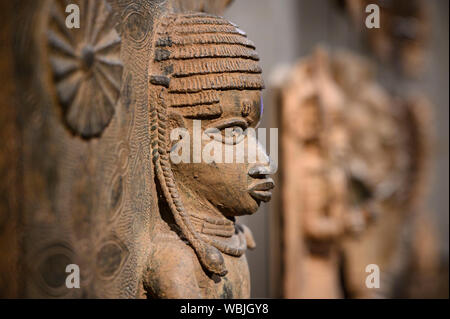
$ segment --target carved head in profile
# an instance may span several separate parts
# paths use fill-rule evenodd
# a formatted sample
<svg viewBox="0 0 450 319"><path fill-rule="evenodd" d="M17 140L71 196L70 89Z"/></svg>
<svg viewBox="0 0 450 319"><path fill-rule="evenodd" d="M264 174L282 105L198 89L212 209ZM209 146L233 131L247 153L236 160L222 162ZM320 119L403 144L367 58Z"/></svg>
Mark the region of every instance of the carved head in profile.
<svg viewBox="0 0 450 319"><path fill-rule="evenodd" d="M199 13L171 14L162 17L155 30L154 53L149 69L150 90L149 95L153 160L155 167L157 179L180 233L194 249L203 267L215 274L224 275L226 271L221 253L233 254L218 243L200 234L193 225L193 220L199 216L214 219L225 227L234 221L234 216L256 213L261 201L269 201L274 183L269 177L269 161L265 152L258 144L254 136L245 133L246 128L256 128L262 114L261 90L264 86L254 45L237 26L220 17ZM182 140L189 145L188 160L175 163L170 157ZM237 160L236 154L247 151L250 146L255 146L256 161L251 163L246 155L243 162ZM172 133L181 128L184 134L176 134L174 141Z"/></svg>

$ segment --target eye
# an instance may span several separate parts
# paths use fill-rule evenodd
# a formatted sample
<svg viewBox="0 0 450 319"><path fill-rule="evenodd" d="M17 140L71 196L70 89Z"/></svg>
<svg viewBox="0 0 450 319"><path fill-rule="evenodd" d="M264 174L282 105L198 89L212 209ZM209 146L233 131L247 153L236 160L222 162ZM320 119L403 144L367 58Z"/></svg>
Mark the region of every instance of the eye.
<svg viewBox="0 0 450 319"><path fill-rule="evenodd" d="M227 120L214 123L211 127L205 130L206 134L215 139L220 141L225 144L238 144L244 139L246 134L245 131L247 129L248 125L246 121L242 119L227 119Z"/></svg>
<svg viewBox="0 0 450 319"><path fill-rule="evenodd" d="M221 130L223 140L225 144L237 144L241 142L245 136L243 127L238 126L234 126L230 127L227 127Z"/></svg>
<svg viewBox="0 0 450 319"><path fill-rule="evenodd" d="M355 205L359 205L363 204L367 202L371 199L373 198L373 193L369 187L363 181L356 177L352 176L350 179L350 194L351 202Z"/></svg>

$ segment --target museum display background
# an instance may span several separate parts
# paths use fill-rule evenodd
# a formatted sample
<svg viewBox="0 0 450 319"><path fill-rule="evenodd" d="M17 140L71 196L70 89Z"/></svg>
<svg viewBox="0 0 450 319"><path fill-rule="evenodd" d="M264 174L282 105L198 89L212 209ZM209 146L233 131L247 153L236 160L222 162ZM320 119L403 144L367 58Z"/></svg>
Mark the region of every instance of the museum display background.
<svg viewBox="0 0 450 319"><path fill-rule="evenodd" d="M365 45L362 37L349 22L343 13L339 11L333 1L324 0L312 1L282 0L278 1L264 0L236 0L225 12L225 17L241 26L254 41L258 49L263 69L263 75L269 87L279 78L279 73L297 61L298 58L311 54L318 44L322 44L331 49L345 48L370 58L374 58ZM449 132L448 128L449 106L449 76L448 1L434 0L429 1L432 15L431 35L423 77L418 80L401 79L388 65L377 63L377 75L380 82L391 91L409 91L418 88L428 96L433 104L435 139L433 147L433 169L428 200L430 210L435 224L438 228L443 258L448 260L449 216ZM280 295L280 287L276 282L279 266L273 259L279 257L273 243L276 231L275 202L260 207L260 213L249 218L245 217L245 223L254 230L254 235L258 246L256 250L248 253L248 257L251 271L252 297L274 297ZM274 120L276 113L270 104L270 91L265 91L265 116L261 127L275 127Z"/></svg>

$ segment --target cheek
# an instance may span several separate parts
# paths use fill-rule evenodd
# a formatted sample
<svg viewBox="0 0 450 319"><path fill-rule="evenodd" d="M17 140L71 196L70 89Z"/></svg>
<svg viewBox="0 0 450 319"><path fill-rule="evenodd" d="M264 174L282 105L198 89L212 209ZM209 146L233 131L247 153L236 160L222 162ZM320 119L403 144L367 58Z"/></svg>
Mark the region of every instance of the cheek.
<svg viewBox="0 0 450 319"><path fill-rule="evenodd" d="M202 163L181 163L172 165L177 181L184 184L187 188L196 193L201 197L206 199L214 205L218 207L228 209L235 214L244 211L248 214L253 212L253 201L248 193L248 184L249 180L247 159L245 156L242 162L236 162L236 154L241 150L247 153L249 138L247 138L237 145L226 145L229 151L232 151L232 157L233 163L224 163L225 155L225 145L219 141L203 141L201 150L202 152ZM210 155L213 159L214 151L220 149L222 154L220 161L218 156L215 161L209 163L205 162L205 149L209 143ZM255 154L260 149L256 146ZM257 140L251 140L256 144ZM191 148L191 155L193 150Z"/></svg>
<svg viewBox="0 0 450 319"><path fill-rule="evenodd" d="M211 201L225 203L231 200L235 201L247 191L247 180L246 165L242 164L200 163L182 164L173 165L173 169L176 176L177 181L182 183L186 186L195 191L200 195Z"/></svg>
<svg viewBox="0 0 450 319"><path fill-rule="evenodd" d="M258 205L248 192L248 175L246 169L246 165L242 164L220 164L220 174L217 178L217 185L214 186L215 190L215 199L211 202L221 209L225 209L231 215L244 215L253 214L258 209Z"/></svg>
<svg viewBox="0 0 450 319"><path fill-rule="evenodd" d="M246 165L242 164L227 164L218 164L219 169L217 178L220 182L220 184L231 190L231 189L235 189L241 192L245 189L247 184L247 180Z"/></svg>
<svg viewBox="0 0 450 319"><path fill-rule="evenodd" d="M243 164L226 164L214 163L212 164L197 164L202 166L202 168L197 170L196 175L196 181L199 187L208 199L229 206L230 202L236 202L236 200L242 196L247 189L247 176L245 168Z"/></svg>

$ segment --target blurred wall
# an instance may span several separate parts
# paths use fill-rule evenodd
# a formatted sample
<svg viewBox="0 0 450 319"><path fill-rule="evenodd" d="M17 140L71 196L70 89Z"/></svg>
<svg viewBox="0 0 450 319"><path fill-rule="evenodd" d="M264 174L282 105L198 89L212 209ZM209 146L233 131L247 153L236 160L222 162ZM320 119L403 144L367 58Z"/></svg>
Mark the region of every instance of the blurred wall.
<svg viewBox="0 0 450 319"><path fill-rule="evenodd" d="M240 26L255 43L261 59L266 84L268 88L280 67L294 63L298 58L310 54L317 44L324 44L330 48L347 48L369 57L369 52L363 45L361 36L354 31L343 14L337 9L333 0L235 0L225 14L227 18ZM427 68L423 77L420 81L399 80L398 75L392 73L389 67L379 65L378 73L380 80L386 88L394 92L420 90L427 94L434 105L434 121L435 137L432 186L429 198L429 206L439 231L443 256L448 259L449 245L449 86L449 21L448 10L449 2L445 0L431 0L433 19L432 34ZM259 212L253 216L244 217L240 220L249 226L253 231L257 244L256 250L248 253L252 284L252 297L276 297L276 282L270 282L272 268L277 266L271 259L278 255L271 244L272 237L270 224L274 222L272 217L278 213L273 209L274 205L268 204L262 206ZM264 118L261 127L272 128L277 110L266 102Z"/></svg>

